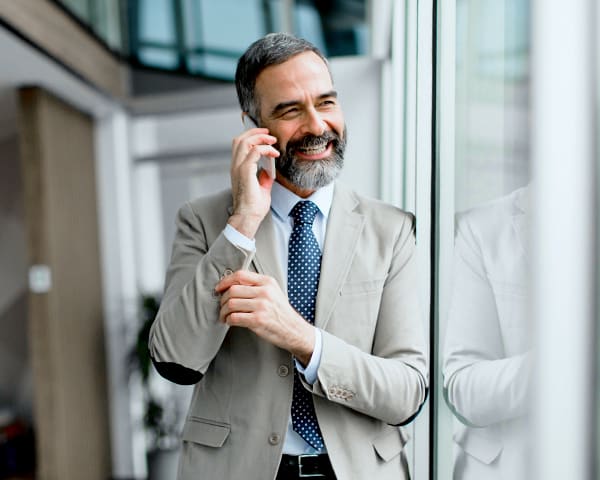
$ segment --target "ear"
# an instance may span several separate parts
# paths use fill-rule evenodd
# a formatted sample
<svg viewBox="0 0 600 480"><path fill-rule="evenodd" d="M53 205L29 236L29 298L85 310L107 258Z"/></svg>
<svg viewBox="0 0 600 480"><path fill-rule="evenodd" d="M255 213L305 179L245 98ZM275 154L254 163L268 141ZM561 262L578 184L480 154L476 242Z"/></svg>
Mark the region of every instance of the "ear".
<svg viewBox="0 0 600 480"><path fill-rule="evenodd" d="M243 125L244 125L245 129L256 128L258 128L258 125L256 121L251 117L249 113L245 111L241 113L241 117Z"/></svg>

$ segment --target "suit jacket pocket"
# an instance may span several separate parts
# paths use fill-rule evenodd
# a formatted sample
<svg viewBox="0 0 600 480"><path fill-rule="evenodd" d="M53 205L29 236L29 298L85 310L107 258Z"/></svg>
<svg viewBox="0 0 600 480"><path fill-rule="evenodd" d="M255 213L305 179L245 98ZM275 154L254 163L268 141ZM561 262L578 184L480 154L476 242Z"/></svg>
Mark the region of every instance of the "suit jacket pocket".
<svg viewBox="0 0 600 480"><path fill-rule="evenodd" d="M185 423L182 435L183 440L211 447L222 447L230 432L230 425L228 424L198 417L189 417Z"/></svg>
<svg viewBox="0 0 600 480"><path fill-rule="evenodd" d="M341 290L340 295L345 296L359 296L365 294L369 294L381 291L385 282L385 278L381 278L383 279L378 279L354 282L354 281L347 282L343 285Z"/></svg>
<svg viewBox="0 0 600 480"><path fill-rule="evenodd" d="M389 461L400 454L409 438L407 434L399 429L395 428L390 430L375 438L372 443L375 450L379 457L385 462Z"/></svg>
<svg viewBox="0 0 600 480"><path fill-rule="evenodd" d="M500 440L483 435L472 429L466 428L457 432L453 436L453 440L469 455L485 464L491 464L500 454L503 448L503 444Z"/></svg>

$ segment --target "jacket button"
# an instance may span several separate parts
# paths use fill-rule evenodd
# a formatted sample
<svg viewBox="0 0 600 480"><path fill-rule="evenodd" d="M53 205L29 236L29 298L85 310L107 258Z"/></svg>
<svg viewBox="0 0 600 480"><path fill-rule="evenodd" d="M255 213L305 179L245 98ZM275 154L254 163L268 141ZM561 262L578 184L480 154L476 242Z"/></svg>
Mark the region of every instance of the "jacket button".
<svg viewBox="0 0 600 480"><path fill-rule="evenodd" d="M225 277L233 274L234 273L232 269L226 268L228 269L225 269L221 277L221 279L225 278Z"/></svg>
<svg viewBox="0 0 600 480"><path fill-rule="evenodd" d="M288 366L284 365L280 365L278 368L278 375L281 377L285 377L289 374L289 370Z"/></svg>
<svg viewBox="0 0 600 480"><path fill-rule="evenodd" d="M272 433L269 437L268 441L270 445L275 445L279 444L281 438L279 434L275 433Z"/></svg>
<svg viewBox="0 0 600 480"><path fill-rule="evenodd" d="M336 388L332 386L332 387L329 388L328 391L330 395L335 395L336 393Z"/></svg>

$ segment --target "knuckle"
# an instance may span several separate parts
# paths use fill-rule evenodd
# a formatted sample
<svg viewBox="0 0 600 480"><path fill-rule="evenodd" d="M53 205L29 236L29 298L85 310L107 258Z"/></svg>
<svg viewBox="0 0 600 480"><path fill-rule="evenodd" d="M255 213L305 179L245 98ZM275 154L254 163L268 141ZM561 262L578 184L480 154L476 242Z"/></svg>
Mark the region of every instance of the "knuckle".
<svg viewBox="0 0 600 480"><path fill-rule="evenodd" d="M258 302L258 304L259 310L264 311L266 311L267 310L270 303L267 299L263 298L261 298Z"/></svg>
<svg viewBox="0 0 600 480"><path fill-rule="evenodd" d="M265 298L269 300L272 300L273 298L271 289L270 289L266 287L262 287L260 290L260 294Z"/></svg>
<svg viewBox="0 0 600 480"><path fill-rule="evenodd" d="M235 284L229 288L229 293L231 297L235 297L239 296L240 291L239 293L240 288L239 285Z"/></svg>
<svg viewBox="0 0 600 480"><path fill-rule="evenodd" d="M230 298L226 301L225 306L226 307L228 311L233 311L235 308L235 300Z"/></svg>

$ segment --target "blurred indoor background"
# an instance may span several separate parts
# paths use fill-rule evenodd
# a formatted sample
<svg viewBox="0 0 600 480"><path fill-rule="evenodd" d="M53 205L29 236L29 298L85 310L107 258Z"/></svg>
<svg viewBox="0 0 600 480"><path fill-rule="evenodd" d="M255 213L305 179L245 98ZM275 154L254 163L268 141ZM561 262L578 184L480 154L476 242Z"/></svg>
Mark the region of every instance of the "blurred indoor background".
<svg viewBox="0 0 600 480"><path fill-rule="evenodd" d="M598 93L599 11L595 1L459 0L0 0L0 479L81 480L174 480L182 427L191 390L160 379L149 363L145 340L160 300L179 206L187 200L229 187L230 141L244 129L232 81L237 60L250 43L269 32L288 31L310 40L328 56L348 127L349 140L342 180L363 194L376 197L416 213L423 325L430 338L431 385L428 403L415 422L405 428L412 439L407 446L413 480L520 479L596 479L599 460L599 316ZM498 473L509 460L514 474Z"/></svg>

